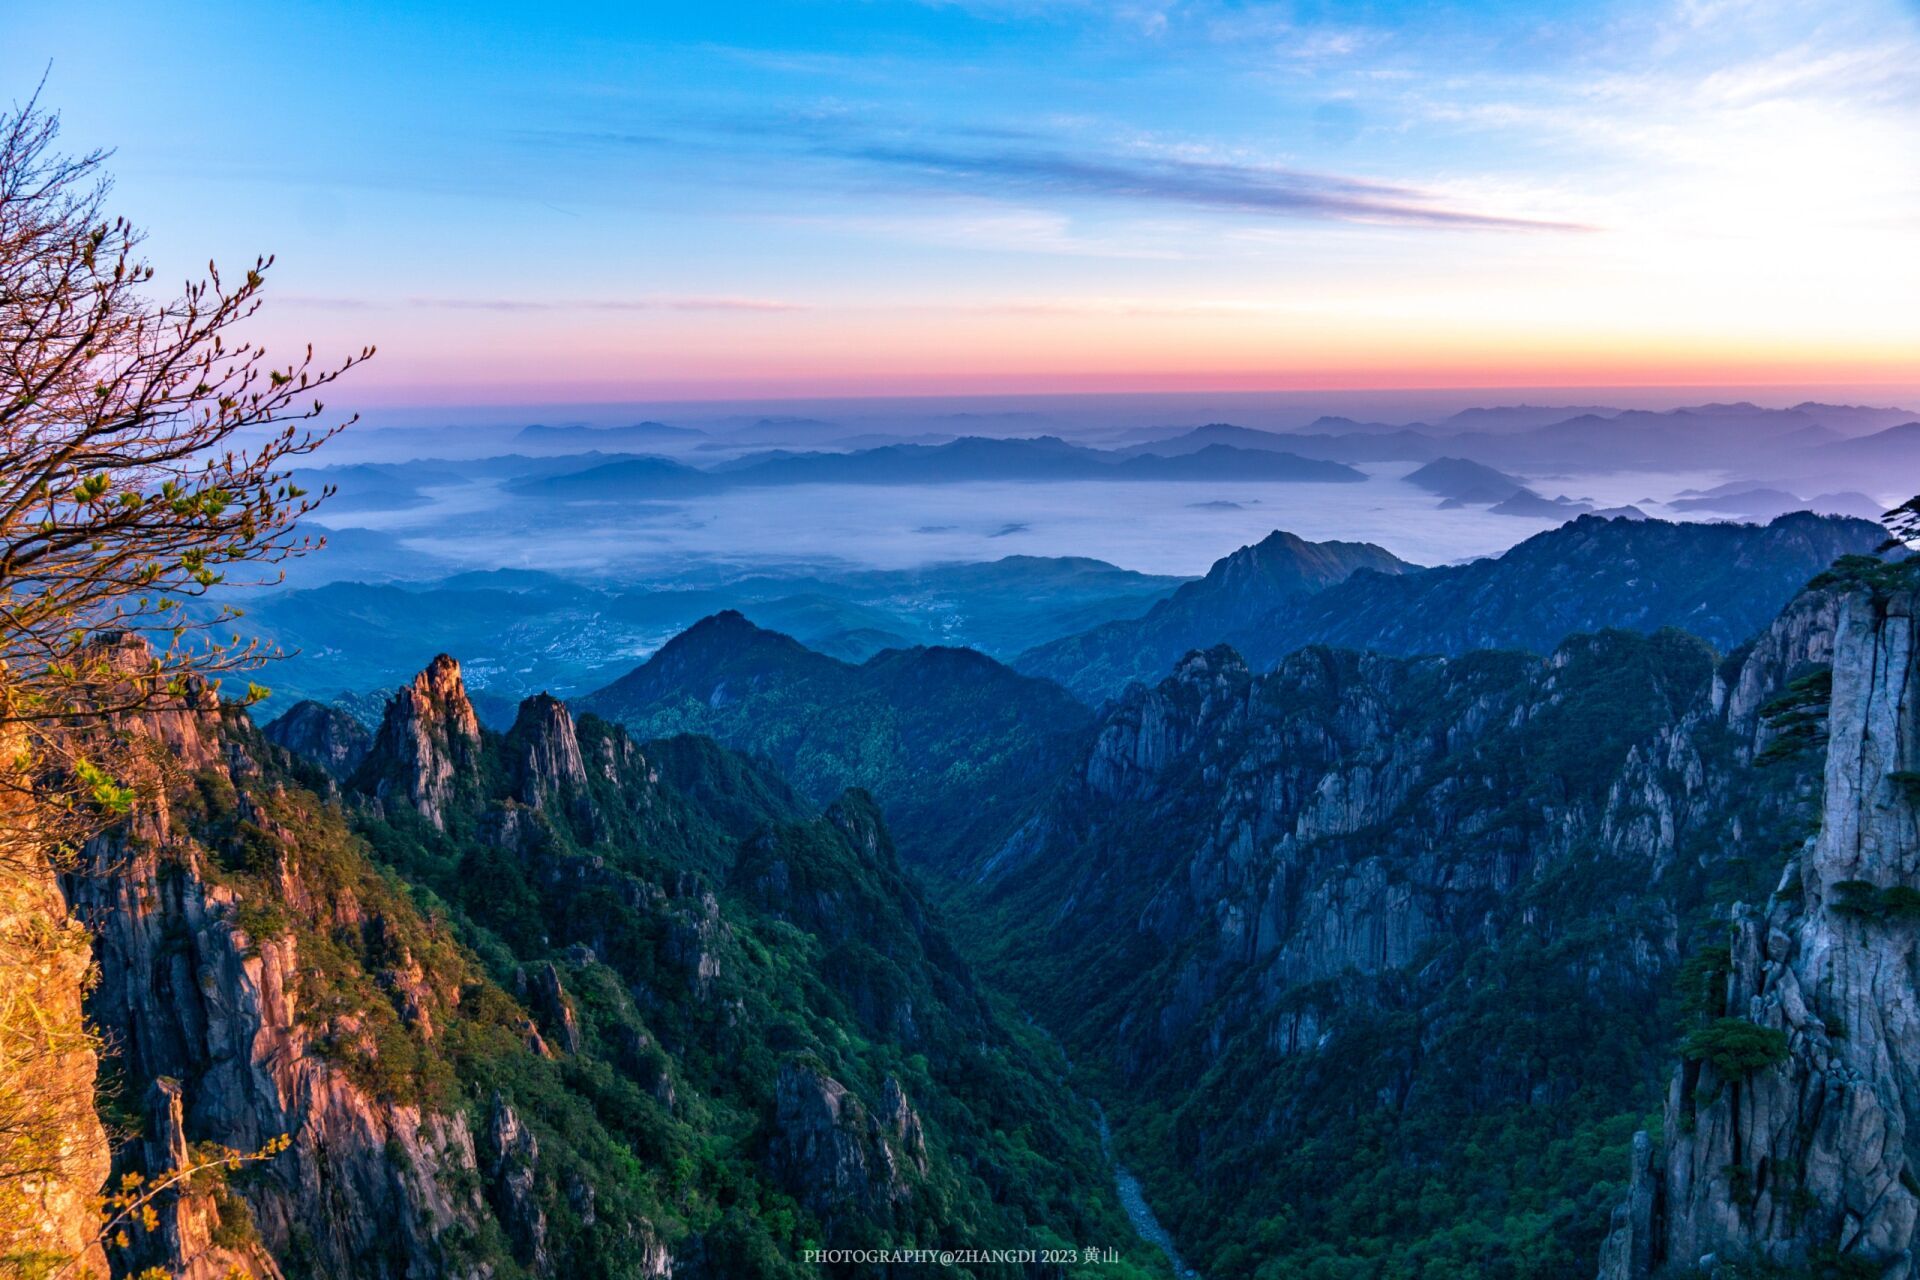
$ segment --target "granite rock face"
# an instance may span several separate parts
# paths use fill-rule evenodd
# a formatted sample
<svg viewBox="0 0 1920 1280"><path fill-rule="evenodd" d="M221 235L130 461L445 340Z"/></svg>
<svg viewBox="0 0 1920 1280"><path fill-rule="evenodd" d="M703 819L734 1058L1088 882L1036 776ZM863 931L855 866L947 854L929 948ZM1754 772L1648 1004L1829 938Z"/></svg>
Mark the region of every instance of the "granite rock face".
<svg viewBox="0 0 1920 1280"><path fill-rule="evenodd" d="M178 792L141 808L124 828L89 843L82 866L66 878L68 897L93 932L100 980L88 1010L117 1053L122 1078L154 1082L141 1099L154 1140L136 1158L149 1179L174 1166L188 1141L208 1141L251 1153L284 1136L288 1150L260 1164L234 1194L244 1207L214 1205L203 1196L180 1195L154 1238L136 1240L130 1259L192 1277L223 1275L240 1254L210 1245L209 1214L244 1212L261 1242L259 1257L307 1256L322 1274L367 1276L379 1280L466 1274L443 1255L440 1238L452 1227L473 1230L485 1211L469 1185L477 1166L466 1119L377 1098L344 1068L346 1054L376 1055L360 1012L349 1008L322 1017L305 1009L311 965L294 930L263 935L221 873L235 849L202 844L177 811ZM239 838L276 887L286 917L324 933L382 939L389 922L340 885L316 893L301 858L313 830L297 830L239 788L260 769L245 740L209 713L171 728L171 752L195 770L200 789L228 795ZM413 1009L413 1034L431 1036L431 1008L454 994L428 990L405 946L386 945L390 966L384 978L397 1010Z"/></svg>
<svg viewBox="0 0 1920 1280"><path fill-rule="evenodd" d="M61 894L51 840L42 837L15 777L7 776L0 787L0 856L8 860L8 874L0 878L0 961L15 1008L37 1010L46 1053L20 1056L10 1047L3 1077L7 1172L11 1183L0 1220L0 1271L15 1258L39 1256L73 1260L69 1275L92 1278L107 1275L107 1260L96 1238L101 1224L93 1199L108 1178L110 1154L107 1137L94 1108L97 1060L93 1041L86 1036L82 1005L91 963L88 937ZM25 738L17 725L0 725L0 768L7 769L26 752Z"/></svg>
<svg viewBox="0 0 1920 1280"><path fill-rule="evenodd" d="M1176 1113L1153 1155L1172 1187L1202 1187L1213 1200L1162 1209L1185 1253L1193 1237L1288 1206L1306 1241L1338 1245L1351 1224L1294 1154L1336 1125L1348 1133L1419 1131L1419 1147L1389 1146L1380 1167L1456 1186L1478 1159L1464 1134L1473 1123L1578 1124L1645 1110L1644 1087L1662 1071L1660 1006L1690 950L1701 901L1715 883L1770 883L1813 808L1810 764L1753 767L1774 734L1762 709L1832 655L1832 595L1810 593L1754 642L1725 658L1680 631L1574 636L1545 656L1500 651L1408 658L1314 647L1290 653L1261 675L1227 647L1188 654L1157 687L1133 686L1114 703L1076 769L984 863L970 894L1024 927L1000 972L1079 1055L1103 1055L1123 1085L1110 1105L1123 1124L1167 1106ZM1603 1220L1583 1220L1569 1256L1590 1267L1604 1232ZM1075 975L1071 990L1021 979L1025 972ZM1641 1221L1654 1218L1652 1173L1635 1200ZM1366 1234L1390 1239L1402 1216L1369 1222Z"/></svg>
<svg viewBox="0 0 1920 1280"><path fill-rule="evenodd" d="M355 775L373 794L408 804L436 828L444 828L447 808L455 801L459 780L470 773L479 755L480 723L465 688L458 662L445 654L438 656L390 701L371 749Z"/></svg>
<svg viewBox="0 0 1920 1280"><path fill-rule="evenodd" d="M361 723L339 708L311 700L298 703L262 728L262 733L269 741L315 763L337 782L351 776L371 749L373 737Z"/></svg>
<svg viewBox="0 0 1920 1280"><path fill-rule="evenodd" d="M521 802L537 808L552 797L584 788L587 782L587 770L573 722L564 704L544 692L522 702L509 737L516 780L516 796Z"/></svg>
<svg viewBox="0 0 1920 1280"><path fill-rule="evenodd" d="M816 1068L791 1062L782 1067L775 1090L775 1119L768 1159L777 1177L804 1203L828 1220L851 1207L878 1216L912 1195L911 1177L925 1171L926 1157L919 1119L895 1080L888 1078L879 1110L870 1107L839 1082Z"/></svg>
<svg viewBox="0 0 1920 1280"><path fill-rule="evenodd" d="M1644 1180L1636 1167L1634 1202L1611 1239L1599 1273L1604 1280L1640 1280L1668 1266L1703 1268L1755 1259L1789 1266L1837 1254L1892 1280L1911 1278L1920 1201L1920 989L1912 958L1920 929L1920 831L1912 782L1920 768L1920 610L1913 592L1859 589L1836 594L1814 622L1830 639L1807 651L1832 662L1819 831L1790 864L1767 904L1735 909L1724 974L1724 1013L1779 1035L1777 1060L1747 1071L1707 1058L1683 1061L1672 1078L1665 1116L1665 1146Z"/></svg>

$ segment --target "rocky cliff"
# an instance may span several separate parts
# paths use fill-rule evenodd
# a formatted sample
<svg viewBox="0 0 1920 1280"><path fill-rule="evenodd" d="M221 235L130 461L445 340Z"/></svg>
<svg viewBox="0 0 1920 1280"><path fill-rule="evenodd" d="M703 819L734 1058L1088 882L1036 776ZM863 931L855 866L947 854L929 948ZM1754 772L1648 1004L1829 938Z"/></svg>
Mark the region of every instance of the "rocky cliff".
<svg viewBox="0 0 1920 1280"><path fill-rule="evenodd" d="M106 1042L117 1171L155 1182L192 1169L110 1253L118 1275L156 1266L186 1280L224 1280L232 1268L259 1278L800 1277L806 1244L947 1243L961 1233L1006 1244L1129 1237L1100 1163L1092 1113L1061 1085L1056 1051L990 1007L899 864L876 806L856 793L814 817L775 778L709 742L662 743L663 769L622 730L543 696L527 700L505 735L479 726L453 660L439 659L391 701L366 756L342 784L328 733L276 735L314 754L291 755L233 710L183 709L142 722L172 776L119 830L92 842L64 889L93 932L100 979L88 1007Z"/></svg>
<svg viewBox="0 0 1920 1280"><path fill-rule="evenodd" d="M107 1261L98 1241L103 1222L94 1198L109 1174L109 1141L93 1109L97 1064L94 1042L83 1022L82 998L89 981L91 960L86 933L71 917L56 874L56 838L33 820L27 780L14 764L26 757L26 739L18 724L0 725L0 969L7 977L0 1008L0 1275L35 1275L66 1264L69 1276L106 1276Z"/></svg>
<svg viewBox="0 0 1920 1280"><path fill-rule="evenodd" d="M1630 1280L1693 1267L1732 1275L1741 1264L1770 1264L1796 1272L1902 1278L1913 1276L1916 1217L1920 1207L1920 999L1912 958L1920 919L1920 833L1915 807L1920 769L1920 649L1916 645L1920 597L1894 572L1881 569L1835 585L1827 626L1831 682L1809 682L1797 690L1799 723L1818 719L1810 754L1824 748L1818 831L1793 855L1765 904L1734 906L1724 948L1704 975L1704 1007L1696 1012L1666 1098L1663 1144L1647 1143L1635 1152L1632 1194L1619 1209L1601 1266L1603 1280Z"/></svg>
<svg viewBox="0 0 1920 1280"><path fill-rule="evenodd" d="M221 1280L234 1265L254 1275L276 1275L276 1258L309 1275L391 1277L485 1274L449 1255L449 1237L479 1229L478 1178L470 1132L450 1098L431 1099L407 1076L471 978L455 955L353 850L342 813L271 772L267 744L243 722L210 710L143 721L186 777L140 808L122 829L92 842L68 883L69 899L93 933L100 980L88 1010L107 1041L115 1110L142 1141L122 1148L119 1165L154 1182L191 1164L211 1167L158 1202L161 1220L152 1232L136 1228L115 1262L160 1266L188 1280ZM285 1137L287 1150L230 1175L204 1143L253 1154ZM432 982L419 960L430 949L440 952Z"/></svg>
<svg viewBox="0 0 1920 1280"><path fill-rule="evenodd" d="M1073 775L1005 842L968 893L997 976L1016 987L1077 1052L1109 1069L1119 1145L1187 1254L1210 1276L1254 1275L1256 1263L1304 1273L1323 1249L1480 1275L1552 1274L1592 1265L1620 1171L1635 1120L1653 1105L1675 983L1715 900L1765 891L1809 825L1815 786L1804 759L1754 766L1775 733L1762 710L1827 660L1835 602L1825 593L1796 602L1757 642L1724 659L1679 631L1574 636L1543 658L1509 651L1410 659L1313 647L1290 654L1262 676L1225 647L1189 655L1157 688L1133 687L1112 708Z"/></svg>
<svg viewBox="0 0 1920 1280"><path fill-rule="evenodd" d="M335 706L308 700L296 704L264 727L262 732L269 741L320 766L327 774L337 780L348 778L364 759L372 745L372 734L348 713Z"/></svg>
<svg viewBox="0 0 1920 1280"><path fill-rule="evenodd" d="M436 828L444 827L446 812L464 782L470 781L478 761L481 727L455 659L440 654L389 702L374 744L356 774L356 787L409 805Z"/></svg>

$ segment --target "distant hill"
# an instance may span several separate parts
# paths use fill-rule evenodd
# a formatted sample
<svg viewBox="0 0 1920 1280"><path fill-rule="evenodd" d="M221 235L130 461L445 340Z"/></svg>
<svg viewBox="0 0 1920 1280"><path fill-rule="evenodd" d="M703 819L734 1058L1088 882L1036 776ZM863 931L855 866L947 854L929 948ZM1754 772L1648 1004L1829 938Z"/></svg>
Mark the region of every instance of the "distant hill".
<svg viewBox="0 0 1920 1280"><path fill-rule="evenodd" d="M1593 505L1562 497L1548 499L1530 489L1522 488L1487 509L1494 514L1552 519L1563 519L1594 512Z"/></svg>
<svg viewBox="0 0 1920 1280"><path fill-rule="evenodd" d="M330 513L361 512L402 509L417 506L429 501L424 489L464 484L464 478L448 464L434 463L420 464L364 463L320 468L299 468L289 475L294 483L316 495L329 487L336 491L325 499L325 510Z"/></svg>
<svg viewBox="0 0 1920 1280"><path fill-rule="evenodd" d="M1662 412L1635 410L1589 413L1519 430L1480 430L1462 432L1445 440L1447 452L1495 466L1529 470L1671 470L1695 467L1725 468L1733 458L1745 466L1783 464L1807 449L1806 431L1823 429L1815 418L1794 410L1775 410L1744 403L1725 405L1704 405Z"/></svg>
<svg viewBox="0 0 1920 1280"><path fill-rule="evenodd" d="M884 649L926 644L963 645L1010 657L1042 642L1118 619L1138 617L1187 579L1134 573L1093 559L1016 556L998 560L814 576L747 578L722 585L668 589L608 590L530 569L471 572L404 586L355 580L255 595L242 628L289 651L273 668L274 709L304 697L328 699L341 690L391 689L438 651L461 651L475 698L504 696L509 714L519 698L545 689L564 694L598 687L626 671L676 633L720 609L737 608L757 624L793 636L812 648L857 663ZM387 536L349 530L346 542L375 539L367 554L372 562L433 563L399 551ZM295 566L326 561L316 556Z"/></svg>
<svg viewBox="0 0 1920 1280"><path fill-rule="evenodd" d="M1600 406L1550 406L1516 405L1462 410L1440 421L1436 426L1449 431L1481 431L1495 433L1525 430L1548 425L1579 417L1609 417L1620 412L1619 409Z"/></svg>
<svg viewBox="0 0 1920 1280"><path fill-rule="evenodd" d="M694 428L678 427L654 421L645 421L625 426L598 427L579 424L562 426L530 425L516 433L514 439L531 447L560 450L645 448L669 444L689 443L707 438L706 433Z"/></svg>
<svg viewBox="0 0 1920 1280"><path fill-rule="evenodd" d="M1343 434L1307 431L1287 434L1215 422L1166 439L1153 440L1117 451L1123 454L1153 454L1168 458L1199 451L1213 445L1225 445L1244 450L1292 453L1304 458L1345 463L1420 460L1436 457L1440 450L1439 444L1428 436L1410 429L1387 429Z"/></svg>
<svg viewBox="0 0 1920 1280"><path fill-rule="evenodd" d="M710 494L728 487L725 479L664 457L649 456L623 460L556 475L538 475L508 482L506 489L522 496L573 501L620 501L641 498L674 498Z"/></svg>
<svg viewBox="0 0 1920 1280"><path fill-rule="evenodd" d="M1014 661L1018 670L1058 682L1093 704L1133 681L1159 679L1185 652L1220 642L1240 643L1287 603L1342 581L1360 569L1387 576L1416 569L1373 544L1344 542L1314 543L1278 530L1258 544L1244 547L1216 563L1203 579L1185 585L1138 620L1115 622L1032 649Z"/></svg>
<svg viewBox="0 0 1920 1280"><path fill-rule="evenodd" d="M990 481L1143 481L1224 479L1269 482L1361 482L1365 474L1343 464L1276 451L1243 449L1211 443L1173 457L1146 454L1125 455L1082 447L1050 435L1018 440L966 437L941 445L890 445L844 453L775 451L743 458L703 471L660 457L635 458L561 475L511 482L509 489L524 496L569 501L685 497L733 488L809 484L929 485Z"/></svg>
<svg viewBox="0 0 1920 1280"><path fill-rule="evenodd" d="M1526 488L1525 482L1483 464L1456 457L1441 457L1408 475L1407 482L1435 493L1454 504L1491 504L1501 502Z"/></svg>
<svg viewBox="0 0 1920 1280"><path fill-rule="evenodd" d="M1886 509L1884 505L1867 495L1856 492L1827 493L1804 499L1792 492L1762 485L1735 487L1728 491L1678 498L1666 504L1675 510L1722 513L1764 519L1795 511L1811 511L1818 514L1851 516L1878 521Z"/></svg>
<svg viewBox="0 0 1920 1280"><path fill-rule="evenodd" d="M1062 768L1092 722L1088 710L1058 685L1024 676L972 650L935 647L885 651L856 666L812 651L786 636L756 626L729 610L703 620L675 638L641 666L578 704L647 738L696 732L773 763L805 796L830 798L849 786L865 787L881 802L908 849L937 862L957 855L1001 829L1038 778Z"/></svg>
<svg viewBox="0 0 1920 1280"><path fill-rule="evenodd" d="M1794 411L1813 419L1822 425L1846 435L1859 435L1882 430L1920 419L1920 410L1889 406L1836 405L1817 402L1804 402L1793 407Z"/></svg>
<svg viewBox="0 0 1920 1280"><path fill-rule="evenodd" d="M1353 483L1366 480L1365 474L1339 462L1306 458L1290 452L1242 449L1223 444L1210 444L1196 451L1169 458L1150 454L1132 458L1110 468L1113 478L1121 480L1209 480Z"/></svg>
<svg viewBox="0 0 1920 1280"><path fill-rule="evenodd" d="M1143 453L1127 457L1074 445L1054 436L1015 440L967 437L942 445L897 445L845 454L804 454L773 458L728 472L729 483L745 485L824 483L933 484L998 480L1138 480L1218 479L1356 482L1365 475L1342 465L1276 451L1243 449L1215 442L1172 457Z"/></svg>
<svg viewBox="0 0 1920 1280"><path fill-rule="evenodd" d="M1820 462L1899 470L1911 473L1920 472L1920 421L1911 421L1866 436L1825 445L1815 452Z"/></svg>

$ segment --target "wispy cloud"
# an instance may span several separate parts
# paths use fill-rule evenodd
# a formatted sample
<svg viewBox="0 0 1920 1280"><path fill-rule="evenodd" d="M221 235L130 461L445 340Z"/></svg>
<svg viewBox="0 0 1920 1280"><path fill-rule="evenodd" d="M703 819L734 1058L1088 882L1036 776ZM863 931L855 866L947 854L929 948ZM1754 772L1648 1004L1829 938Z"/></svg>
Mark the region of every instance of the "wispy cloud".
<svg viewBox="0 0 1920 1280"><path fill-rule="evenodd" d="M1575 232L1595 229L1580 223L1463 206L1416 187L1278 166L1191 158L1145 150L1101 150L1008 130L919 131L899 126L883 129L833 111L751 120L734 118L685 121L688 133L673 143L654 132L606 131L543 135L543 142L620 149L688 148L738 156L739 148L777 146L789 158L856 166L870 177L911 191L975 198L1015 197L1090 200L1121 204L1172 204L1271 219L1302 219L1472 230Z"/></svg>
<svg viewBox="0 0 1920 1280"><path fill-rule="evenodd" d="M1168 202L1251 214L1471 229L1576 231L1592 229L1575 223L1535 219L1443 205L1419 189L1276 167L1158 158L1020 150L970 151L923 144L869 144L830 152L848 159L905 171L972 193L994 190L1028 195L1045 194L1114 200Z"/></svg>

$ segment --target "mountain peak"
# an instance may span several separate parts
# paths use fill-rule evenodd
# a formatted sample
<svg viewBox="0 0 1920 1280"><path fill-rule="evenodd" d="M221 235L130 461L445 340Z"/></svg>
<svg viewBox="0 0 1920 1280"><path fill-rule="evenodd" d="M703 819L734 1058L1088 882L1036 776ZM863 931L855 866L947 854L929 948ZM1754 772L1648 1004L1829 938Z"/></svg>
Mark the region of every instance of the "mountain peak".
<svg viewBox="0 0 1920 1280"><path fill-rule="evenodd" d="M478 762L481 728L456 659L440 653L388 702L374 746L356 774L362 785L383 797L398 794L435 827L444 829L445 809L460 779Z"/></svg>
<svg viewBox="0 0 1920 1280"><path fill-rule="evenodd" d="M538 808L546 797L563 789L584 787L587 774L574 722L564 703L545 691L523 701L508 736L510 757L514 771L516 798L527 804Z"/></svg>
<svg viewBox="0 0 1920 1280"><path fill-rule="evenodd" d="M1209 585L1234 590L1259 589L1292 595L1305 594L1345 579L1360 567L1399 574L1417 568L1375 544L1332 541L1313 543L1291 532L1276 529L1256 544L1242 547L1214 564L1202 582L1181 590L1196 590Z"/></svg>
<svg viewBox="0 0 1920 1280"><path fill-rule="evenodd" d="M409 684L407 692L449 719L466 736L477 737L478 723L465 687L462 670L457 660L444 652L435 656L429 663Z"/></svg>

